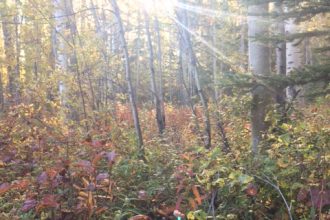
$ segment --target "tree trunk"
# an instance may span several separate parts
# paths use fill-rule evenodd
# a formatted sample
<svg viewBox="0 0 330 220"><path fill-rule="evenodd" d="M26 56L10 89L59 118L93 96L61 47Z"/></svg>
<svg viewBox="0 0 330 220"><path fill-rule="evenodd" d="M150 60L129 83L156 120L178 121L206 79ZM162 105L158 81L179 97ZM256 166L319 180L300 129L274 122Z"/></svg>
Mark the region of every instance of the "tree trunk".
<svg viewBox="0 0 330 220"><path fill-rule="evenodd" d="M276 45L276 74L281 76L285 76L286 74L286 46L285 42L281 42ZM276 100L278 106L278 110L282 117L285 117L285 110L286 94L284 89L282 88L277 89ZM279 36L284 37L285 35L285 25L283 20L279 20L275 25L275 33ZM274 11L279 15L283 13L283 3L282 1L280 2L276 2L275 5Z"/></svg>
<svg viewBox="0 0 330 220"><path fill-rule="evenodd" d="M145 26L147 37L147 41L149 53L149 67L150 71L151 87L152 95L154 99L154 101L156 112L156 118L157 124L159 131L160 134L162 134L165 128L162 111L161 104L157 87L156 82L155 76L154 57L152 41L149 26L149 18L147 14L148 13L144 11L145 22Z"/></svg>
<svg viewBox="0 0 330 220"><path fill-rule="evenodd" d="M268 31L268 27L267 23L261 15L268 13L268 3L261 4L253 5L248 6L248 26L249 48L249 65L250 69L254 75L270 75L270 52L268 47L269 46L255 40L256 37L261 36L267 36ZM267 127L265 121L267 106L270 102L269 97L270 96L266 88L262 86L257 86L259 87L253 88L252 95L251 117L252 135L252 139L251 148L253 153L257 155L259 144L262 138L262 134L267 130Z"/></svg>
<svg viewBox="0 0 330 220"><path fill-rule="evenodd" d="M2 75L2 71L0 71L0 112L4 110L4 95L3 82L2 77L3 79Z"/></svg>
<svg viewBox="0 0 330 220"><path fill-rule="evenodd" d="M213 51L212 58L213 75L214 99L214 103L216 107L215 113L214 117L215 117L217 131L221 138L222 142L223 145L222 150L224 153L228 153L230 151L230 147L229 143L224 127L223 121L220 112L218 98L219 100L219 94L217 85L219 78L218 80L217 74L218 76L217 56L215 51ZM213 46L215 48L217 48L217 39L216 26L216 22L214 21L212 26Z"/></svg>
<svg viewBox="0 0 330 220"><path fill-rule="evenodd" d="M7 10L7 14L2 14L1 12L2 27L4 46L5 55L6 67L8 78L8 88L11 100L14 104L18 102L19 94L19 80L20 76L19 65L19 58L20 48L18 36L18 15L10 15L12 12L4 0L4 6ZM16 12L17 14L17 9Z"/></svg>
<svg viewBox="0 0 330 220"><path fill-rule="evenodd" d="M193 46L191 41L190 34L187 30L182 27L181 28L181 33L183 37L187 49L189 62L188 69L190 73L190 75L194 78L192 79L195 83L196 89L201 101L203 111L204 131L203 139L204 145L207 149L211 147L211 129L209 113L208 107L208 103L206 98L204 95L201 85L199 77L200 77L199 74L197 66L197 59L193 49ZM179 17L179 21L188 28L188 19L187 15L185 11L181 11L181 13L178 13Z"/></svg>
<svg viewBox="0 0 330 220"><path fill-rule="evenodd" d="M163 61L161 45L161 38L159 25L159 21L157 16L156 14L155 21L155 29L157 36L157 37L158 57L157 55L158 60L159 70L158 69L159 81L159 93L158 95L160 103L161 109L161 115L162 123L165 129L166 123L164 98L163 85Z"/></svg>
<svg viewBox="0 0 330 220"><path fill-rule="evenodd" d="M127 44L126 42L124 29L119 9L116 0L109 0L112 5L118 23L119 29L120 38L123 50L125 61L125 72L128 89L128 93L130 101L131 109L133 117L134 123L135 128L138 141L138 147L140 151L140 156L144 158L143 142L141 129L140 124L137 107L136 104L135 97L132 85L131 74Z"/></svg>
<svg viewBox="0 0 330 220"><path fill-rule="evenodd" d="M291 72L302 67L303 63L304 53L302 49L302 46L299 39L295 39L286 43L286 75L289 76L291 75ZM294 18L289 18L285 23L285 31L286 35L289 35L298 33L298 26ZM287 88L286 93L288 101L292 101L295 96L298 95L295 93L297 93L296 89L292 86L291 86ZM288 7L285 8L286 12L290 12L289 11Z"/></svg>

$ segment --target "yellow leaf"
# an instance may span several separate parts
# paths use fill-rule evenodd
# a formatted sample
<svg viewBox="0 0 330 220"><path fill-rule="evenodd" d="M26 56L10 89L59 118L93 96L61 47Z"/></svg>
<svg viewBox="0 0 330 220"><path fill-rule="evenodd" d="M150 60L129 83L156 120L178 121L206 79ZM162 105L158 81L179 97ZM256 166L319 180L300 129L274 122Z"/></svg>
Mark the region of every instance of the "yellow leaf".
<svg viewBox="0 0 330 220"><path fill-rule="evenodd" d="M88 198L88 194L86 192L80 191L79 194L79 196L86 198Z"/></svg>
<svg viewBox="0 0 330 220"><path fill-rule="evenodd" d="M280 168L284 168L288 167L289 163L286 163L283 159L279 159L277 162L277 164Z"/></svg>

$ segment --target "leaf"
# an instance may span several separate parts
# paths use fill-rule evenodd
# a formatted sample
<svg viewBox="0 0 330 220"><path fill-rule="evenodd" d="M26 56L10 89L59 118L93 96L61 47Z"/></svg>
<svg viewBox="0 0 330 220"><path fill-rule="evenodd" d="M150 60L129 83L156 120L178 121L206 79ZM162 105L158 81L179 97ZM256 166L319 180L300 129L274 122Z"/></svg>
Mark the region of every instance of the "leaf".
<svg viewBox="0 0 330 220"><path fill-rule="evenodd" d="M2 183L0 186L0 195L1 195L5 193L11 189L11 185L8 183Z"/></svg>
<svg viewBox="0 0 330 220"><path fill-rule="evenodd" d="M56 200L56 196L54 195L48 194L43 197L41 201L38 205L36 209L37 212L40 212L42 209L47 208L58 208L59 206L59 205Z"/></svg>
<svg viewBox="0 0 330 220"><path fill-rule="evenodd" d="M87 203L88 201L87 205L90 209L93 208L94 204L94 200L93 195L91 191L89 191L88 194L88 198Z"/></svg>
<svg viewBox="0 0 330 220"><path fill-rule="evenodd" d="M190 220L195 220L194 212L192 211L190 211L187 215L187 219Z"/></svg>
<svg viewBox="0 0 330 220"><path fill-rule="evenodd" d="M29 180L25 179L21 180L18 180L13 182L12 187L12 188L20 190L24 190L25 189L29 186L30 182Z"/></svg>
<svg viewBox="0 0 330 220"><path fill-rule="evenodd" d="M48 183L48 176L46 172L43 172L37 177L37 181L40 185L44 185Z"/></svg>
<svg viewBox="0 0 330 220"><path fill-rule="evenodd" d="M96 148L102 147L103 145L104 144L100 141L94 140L92 142L92 146Z"/></svg>
<svg viewBox="0 0 330 220"><path fill-rule="evenodd" d="M116 155L115 151L111 151L111 152L106 153L106 156L109 164L113 164L115 161Z"/></svg>
<svg viewBox="0 0 330 220"><path fill-rule="evenodd" d="M107 173L99 173L96 177L96 181L101 181L105 179L108 179L109 178L109 174Z"/></svg>
<svg viewBox="0 0 330 220"><path fill-rule="evenodd" d="M194 216L195 216L197 220L206 220L207 218L207 214L202 210L198 210L194 212Z"/></svg>
<svg viewBox="0 0 330 220"><path fill-rule="evenodd" d="M54 169L50 168L51 169L47 169L46 172L50 180L52 180L56 177L58 172Z"/></svg>
<svg viewBox="0 0 330 220"><path fill-rule="evenodd" d="M211 184L216 185L217 185L222 188L225 186L225 179L223 178L219 178Z"/></svg>
<svg viewBox="0 0 330 220"><path fill-rule="evenodd" d="M105 153L106 152L100 152L102 153L98 153L94 158L93 157L92 164L94 167L98 165L96 164L101 160Z"/></svg>
<svg viewBox="0 0 330 220"><path fill-rule="evenodd" d="M77 194L80 196L86 198L88 198L88 194L85 192L81 191Z"/></svg>
<svg viewBox="0 0 330 220"><path fill-rule="evenodd" d="M95 170L94 169L90 161L84 160L80 160L79 162L74 165L79 168L80 168L89 173L91 173Z"/></svg>
<svg viewBox="0 0 330 220"><path fill-rule="evenodd" d="M192 210L196 210L197 208L197 206L195 200L192 198L187 199L189 200L189 203Z"/></svg>
<svg viewBox="0 0 330 220"><path fill-rule="evenodd" d="M28 199L26 200L25 200L22 207L21 206L21 211L23 212L27 212L32 209L37 205L37 201L34 199Z"/></svg>
<svg viewBox="0 0 330 220"><path fill-rule="evenodd" d="M247 188L246 191L247 195L252 196L256 196L257 192L258 194L258 189L256 185L252 183L250 183Z"/></svg>
<svg viewBox="0 0 330 220"><path fill-rule="evenodd" d="M239 176L239 180L241 184L247 184L254 180L254 178L248 175L244 174L243 174Z"/></svg>
<svg viewBox="0 0 330 220"><path fill-rule="evenodd" d="M281 168L285 168L289 166L289 163L285 161L283 160L285 159L280 159L277 161L277 165Z"/></svg>
<svg viewBox="0 0 330 220"><path fill-rule="evenodd" d="M202 204L202 200L200 196L200 194L198 190L196 185L194 185L193 187L192 185L192 190L195 197L195 201L196 200L198 205L201 205Z"/></svg>
<svg viewBox="0 0 330 220"><path fill-rule="evenodd" d="M148 216L144 215L138 215L134 216L128 219L129 220L150 220L152 219Z"/></svg>

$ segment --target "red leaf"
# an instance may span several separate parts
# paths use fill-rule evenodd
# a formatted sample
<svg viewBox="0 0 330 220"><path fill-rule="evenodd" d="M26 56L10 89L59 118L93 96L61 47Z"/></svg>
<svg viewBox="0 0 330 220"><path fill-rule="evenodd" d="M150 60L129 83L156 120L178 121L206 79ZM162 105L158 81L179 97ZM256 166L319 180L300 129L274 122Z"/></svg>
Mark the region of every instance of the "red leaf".
<svg viewBox="0 0 330 220"><path fill-rule="evenodd" d="M29 180L25 179L21 180L18 180L13 182L12 187L12 188L20 190L24 190L25 189L29 186L30 182Z"/></svg>
<svg viewBox="0 0 330 220"><path fill-rule="evenodd" d="M8 183L2 183L0 186L0 195L1 195L5 193L11 189L11 185Z"/></svg>
<svg viewBox="0 0 330 220"><path fill-rule="evenodd" d="M27 212L32 209L37 205L37 201L33 199L28 199L26 200L25 200L21 209L22 212Z"/></svg>
<svg viewBox="0 0 330 220"><path fill-rule="evenodd" d="M96 148L104 146L103 145L101 141L93 140L92 142L92 146Z"/></svg>
<svg viewBox="0 0 330 220"><path fill-rule="evenodd" d="M258 190L257 186L255 184L251 183L247 186L246 193L247 195L251 196L255 196L257 194Z"/></svg>
<svg viewBox="0 0 330 220"><path fill-rule="evenodd" d="M56 196L55 195L47 194L49 195L45 195L40 202L37 207L37 212L38 212L43 209L46 208L55 208L59 207L59 205L56 200Z"/></svg>

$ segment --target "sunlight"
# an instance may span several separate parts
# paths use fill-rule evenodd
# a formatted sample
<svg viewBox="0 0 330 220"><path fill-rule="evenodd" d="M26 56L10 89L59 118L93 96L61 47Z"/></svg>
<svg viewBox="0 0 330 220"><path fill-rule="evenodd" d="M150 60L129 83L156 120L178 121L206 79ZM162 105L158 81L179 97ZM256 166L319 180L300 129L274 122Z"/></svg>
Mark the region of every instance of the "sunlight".
<svg viewBox="0 0 330 220"><path fill-rule="evenodd" d="M154 12L162 14L170 12L172 12L177 4L177 0L138 0L138 5L149 13Z"/></svg>

